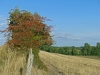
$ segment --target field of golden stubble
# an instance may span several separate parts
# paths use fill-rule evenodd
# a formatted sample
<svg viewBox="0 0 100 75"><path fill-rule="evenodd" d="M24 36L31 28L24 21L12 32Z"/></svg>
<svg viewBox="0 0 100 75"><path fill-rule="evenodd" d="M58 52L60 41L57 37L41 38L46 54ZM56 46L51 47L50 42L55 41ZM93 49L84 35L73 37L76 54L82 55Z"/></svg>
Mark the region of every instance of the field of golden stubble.
<svg viewBox="0 0 100 75"><path fill-rule="evenodd" d="M50 63L53 67L54 66L55 69L54 70L59 71L57 72L62 73L62 75L100 75L100 60L86 58L74 56L65 55L50 53L42 51L41 51L40 54L41 59L43 60L45 64L49 65ZM53 68L51 69L53 70Z"/></svg>
<svg viewBox="0 0 100 75"><path fill-rule="evenodd" d="M54 53L50 53L42 51L41 50L39 54L41 59L48 68L48 71L40 70L38 70L38 75L100 75L100 60L86 58L74 56L67 55L63 55ZM22 70L22 75L25 75L26 71L26 58L24 57L27 57L23 54L21 54L17 55L19 54L15 51L11 51L10 49L7 50L6 46L2 46L1 48L0 46L0 75L20 75L20 71ZM33 66L32 71L32 75L36 75L36 70Z"/></svg>

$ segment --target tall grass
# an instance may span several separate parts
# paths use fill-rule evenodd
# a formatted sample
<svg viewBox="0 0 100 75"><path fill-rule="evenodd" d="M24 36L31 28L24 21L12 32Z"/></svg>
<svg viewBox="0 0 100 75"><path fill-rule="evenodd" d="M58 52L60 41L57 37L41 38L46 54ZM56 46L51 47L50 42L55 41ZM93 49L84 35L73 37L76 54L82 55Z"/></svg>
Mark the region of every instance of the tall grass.
<svg viewBox="0 0 100 75"><path fill-rule="evenodd" d="M25 57L23 53L23 55L19 55L16 51L13 51L8 48L6 47L8 46L2 46L0 52L0 61L2 62L0 68L1 72L0 70L0 75L20 75L20 69L23 68L23 74L25 70L26 69L24 69L26 64L24 63L25 61Z"/></svg>
<svg viewBox="0 0 100 75"><path fill-rule="evenodd" d="M21 71L22 73L22 75L25 75L26 73L26 56L28 56L24 53L21 53L17 51L13 50L15 51L13 51L10 49L5 45L4 44L1 48L0 46L0 75L21 75ZM43 75L47 72L40 70L38 70L39 74L39 75ZM32 75L36 75L36 70L33 66L32 69Z"/></svg>

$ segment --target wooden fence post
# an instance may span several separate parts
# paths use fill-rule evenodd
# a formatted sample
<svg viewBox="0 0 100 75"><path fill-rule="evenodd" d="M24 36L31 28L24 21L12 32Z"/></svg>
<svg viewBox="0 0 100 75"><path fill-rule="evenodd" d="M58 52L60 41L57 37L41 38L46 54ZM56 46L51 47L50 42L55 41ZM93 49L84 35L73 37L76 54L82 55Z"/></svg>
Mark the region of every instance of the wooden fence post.
<svg viewBox="0 0 100 75"><path fill-rule="evenodd" d="M28 58L26 71L26 75L31 75L32 71L31 73L33 61L34 59L33 60L34 56L32 53L32 48L29 49L29 54Z"/></svg>

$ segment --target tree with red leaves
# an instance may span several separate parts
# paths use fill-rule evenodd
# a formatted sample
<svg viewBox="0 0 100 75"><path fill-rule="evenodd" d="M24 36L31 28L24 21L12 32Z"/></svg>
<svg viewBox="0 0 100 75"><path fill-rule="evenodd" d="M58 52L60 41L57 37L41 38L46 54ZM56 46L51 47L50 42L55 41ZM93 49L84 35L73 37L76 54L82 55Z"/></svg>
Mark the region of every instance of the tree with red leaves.
<svg viewBox="0 0 100 75"><path fill-rule="evenodd" d="M39 47L43 45L51 45L53 43L52 36L50 34L52 26L49 26L45 24L45 20L46 21L50 20L45 18L47 17L42 17L37 13L31 14L30 12L23 10L21 11L17 8L14 9L12 9L9 14L10 14L8 21L9 21L8 25L8 29L7 27L3 32L8 32L6 33L7 39L8 39L6 43L7 43L7 44L11 49L14 48L22 50L27 49L27 50L31 48L33 52L32 53L34 54L34 58L36 65L37 63L37 65L39 69L41 65L38 64L43 62L41 62L38 55L39 51Z"/></svg>
<svg viewBox="0 0 100 75"><path fill-rule="evenodd" d="M39 15L38 14L38 13L31 14L30 12L26 11L22 10L24 11L20 11L20 10L16 8L17 9L13 9L11 13L10 11L10 15L9 20L10 22L7 29L7 32L11 32L8 34L9 40L7 42L8 45L13 45L19 47L24 47L28 48L32 47L30 48L35 47L39 47L41 45L47 44L51 44L53 43L52 38L50 35L51 30L51 26L46 26L48 25L44 24L45 20L47 20L46 18L42 17Z"/></svg>

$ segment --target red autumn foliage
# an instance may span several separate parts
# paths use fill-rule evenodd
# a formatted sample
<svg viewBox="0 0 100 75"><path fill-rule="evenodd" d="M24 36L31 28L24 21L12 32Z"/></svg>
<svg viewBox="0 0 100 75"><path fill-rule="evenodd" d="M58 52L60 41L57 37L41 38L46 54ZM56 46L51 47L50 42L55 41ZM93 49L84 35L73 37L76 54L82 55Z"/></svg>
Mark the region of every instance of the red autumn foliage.
<svg viewBox="0 0 100 75"><path fill-rule="evenodd" d="M47 26L45 23L46 20L50 20L45 18L47 17L42 17L39 15L38 14L38 13L31 14L30 12L26 11L21 11L18 9L14 9L10 12L10 16L9 19L10 23L8 24L8 28L1 32L9 32L7 33L6 34L6 35L8 38L7 44L10 46L13 46L11 45L18 47L24 47L28 48L33 47L39 47L41 45L47 44L51 44L53 43L52 36L50 34L52 26Z"/></svg>

